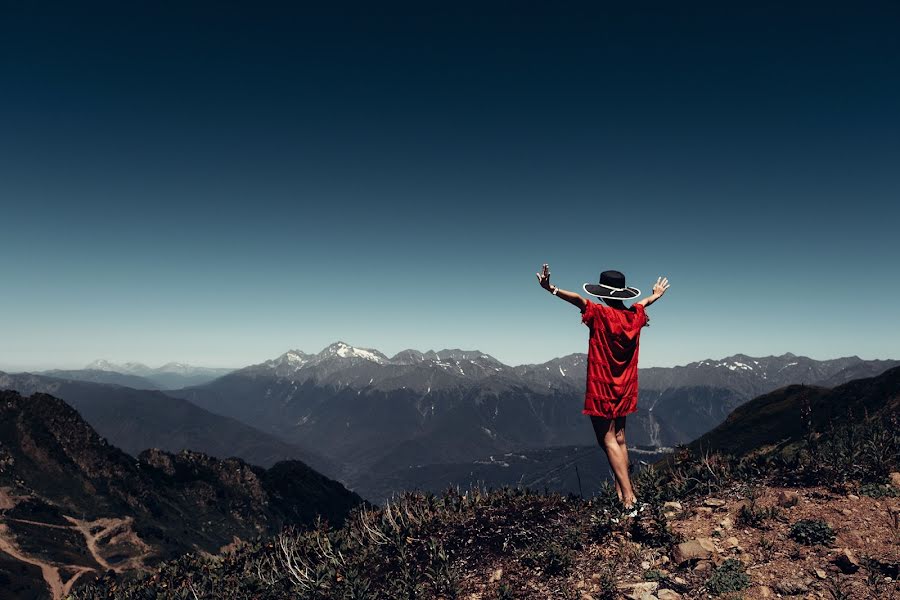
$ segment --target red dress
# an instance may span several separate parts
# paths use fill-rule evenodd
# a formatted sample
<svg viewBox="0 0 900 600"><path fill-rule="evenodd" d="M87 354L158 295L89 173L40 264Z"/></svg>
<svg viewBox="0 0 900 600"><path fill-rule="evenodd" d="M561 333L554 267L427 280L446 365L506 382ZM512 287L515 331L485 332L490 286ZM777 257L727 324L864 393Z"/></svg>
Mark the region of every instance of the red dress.
<svg viewBox="0 0 900 600"><path fill-rule="evenodd" d="M649 321L643 305L635 304L623 310L588 300L582 314L582 322L590 328L585 398L583 414L594 415L610 419L627 415L637 410L639 337L641 330Z"/></svg>

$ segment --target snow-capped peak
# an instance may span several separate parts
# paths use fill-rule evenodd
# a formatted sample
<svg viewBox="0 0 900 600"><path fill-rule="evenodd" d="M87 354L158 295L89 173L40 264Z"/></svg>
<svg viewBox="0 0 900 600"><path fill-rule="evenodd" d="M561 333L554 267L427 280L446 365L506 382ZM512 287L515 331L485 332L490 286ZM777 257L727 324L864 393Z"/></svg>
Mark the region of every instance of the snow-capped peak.
<svg viewBox="0 0 900 600"><path fill-rule="evenodd" d="M98 359L88 364L85 368L88 370L111 371L116 371L117 367L118 366L105 359Z"/></svg>
<svg viewBox="0 0 900 600"><path fill-rule="evenodd" d="M145 375L153 370L141 363L135 362L129 362L122 364L114 363L104 359L100 359L92 362L86 366L86 369L106 371L138 375Z"/></svg>
<svg viewBox="0 0 900 600"><path fill-rule="evenodd" d="M342 341L338 341L328 346L320 352L316 357L320 359L332 357L349 358L359 358L372 361L381 364L388 362L388 358L378 351L373 349L360 348L354 347Z"/></svg>

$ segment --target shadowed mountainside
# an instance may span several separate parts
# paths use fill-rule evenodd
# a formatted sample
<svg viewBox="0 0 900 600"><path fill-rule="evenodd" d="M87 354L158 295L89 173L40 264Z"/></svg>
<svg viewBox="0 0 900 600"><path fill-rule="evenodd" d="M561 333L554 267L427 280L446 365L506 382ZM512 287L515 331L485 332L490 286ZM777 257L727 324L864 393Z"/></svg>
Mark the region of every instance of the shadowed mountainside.
<svg viewBox="0 0 900 600"><path fill-rule="evenodd" d="M827 426L838 425L880 416L900 415L900 367L895 367L875 377L855 380L830 389L816 386L792 385L754 399L734 410L723 423L691 443L689 447L693 449L711 448L723 453L741 456L768 446L783 447L799 442L811 430L820 430Z"/></svg>
<svg viewBox="0 0 900 600"><path fill-rule="evenodd" d="M261 535L272 535L286 525L310 526L318 514L335 523L341 523L350 509L363 499L299 461L282 461L267 470L236 459L219 460L194 451L172 454L157 450L143 451L137 459L108 444L64 401L42 393L27 398L13 391L0 392L0 550L6 567L0 576L14 582L35 574L33 566L56 597L76 578L108 570L127 571L144 567L189 551L216 552L237 538L249 540ZM42 586L31 580L31 590Z"/></svg>
<svg viewBox="0 0 900 600"><path fill-rule="evenodd" d="M334 463L319 454L264 433L246 424L205 410L190 403L158 391L138 390L126 387L28 374L7 374L0 372L0 389L14 390L24 395L47 393L61 398L78 410L88 423L112 444L134 456L146 448L155 448L175 452L187 449L222 458L236 456L250 463L266 467L282 460L299 459L322 473L333 475L339 470Z"/></svg>

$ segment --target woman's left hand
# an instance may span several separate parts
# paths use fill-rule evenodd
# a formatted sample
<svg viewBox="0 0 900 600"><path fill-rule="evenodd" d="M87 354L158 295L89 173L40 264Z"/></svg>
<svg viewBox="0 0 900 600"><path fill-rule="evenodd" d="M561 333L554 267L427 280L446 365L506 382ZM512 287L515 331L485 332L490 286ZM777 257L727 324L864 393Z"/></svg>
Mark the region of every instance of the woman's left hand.
<svg viewBox="0 0 900 600"><path fill-rule="evenodd" d="M549 265L544 262L541 273L536 273L536 275L542 288L549 291L551 289L550 280L550 274Z"/></svg>

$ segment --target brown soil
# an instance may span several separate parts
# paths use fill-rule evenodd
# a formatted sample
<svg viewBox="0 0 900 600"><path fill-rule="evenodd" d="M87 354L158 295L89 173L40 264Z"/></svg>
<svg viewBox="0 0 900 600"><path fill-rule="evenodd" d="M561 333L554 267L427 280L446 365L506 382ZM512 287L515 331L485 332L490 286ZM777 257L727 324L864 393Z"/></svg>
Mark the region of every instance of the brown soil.
<svg viewBox="0 0 900 600"><path fill-rule="evenodd" d="M568 576L542 577L540 573L509 560L478 565L467 571L463 597L472 600L499 598L501 585L506 585L511 598L568 598L578 600L600 599L601 583L609 565L615 565L615 580L619 590L616 598L711 598L704 586L716 567L730 557L744 563L751 586L730 598L805 598L900 599L896 570L900 562L900 499L835 494L823 488L793 488L757 487L756 507L778 507L778 517L765 519L759 528L742 525L737 515L748 496L736 488L716 495L711 504L724 499L724 507L707 506L708 497L682 503L682 511L672 511L668 520L671 529L683 536L683 541L709 537L716 550L711 560L692 561L677 567L666 548L652 548L633 541L627 526L621 526L607 543L593 544L578 552ZM802 519L822 519L833 528L836 538L831 546L804 546L789 537L791 525ZM861 565L857 570L845 563L843 569L839 557L848 548ZM779 507L779 494L798 497L795 505L783 499ZM631 586L644 583L645 595ZM655 574L665 578L658 582L647 581ZM681 596L669 595L664 589L675 591Z"/></svg>

